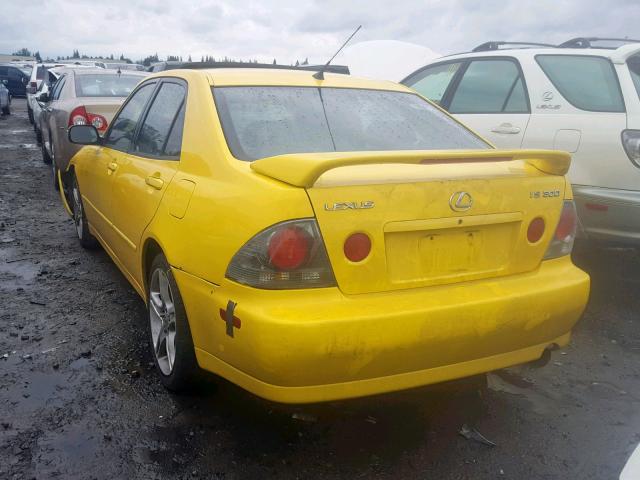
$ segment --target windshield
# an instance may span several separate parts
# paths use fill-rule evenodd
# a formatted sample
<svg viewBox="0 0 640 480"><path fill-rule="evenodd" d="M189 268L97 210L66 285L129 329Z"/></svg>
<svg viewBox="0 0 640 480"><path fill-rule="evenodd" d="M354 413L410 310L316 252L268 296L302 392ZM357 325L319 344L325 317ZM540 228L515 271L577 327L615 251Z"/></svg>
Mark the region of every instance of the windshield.
<svg viewBox="0 0 640 480"><path fill-rule="evenodd" d="M127 97L143 77L135 75L99 74L82 74L75 76L76 94L79 97Z"/></svg>
<svg viewBox="0 0 640 480"><path fill-rule="evenodd" d="M417 95L411 93L342 88L288 87L215 87L213 91L226 139L233 155L238 159L248 161L281 154L344 151L380 151L489 148L488 144Z"/></svg>

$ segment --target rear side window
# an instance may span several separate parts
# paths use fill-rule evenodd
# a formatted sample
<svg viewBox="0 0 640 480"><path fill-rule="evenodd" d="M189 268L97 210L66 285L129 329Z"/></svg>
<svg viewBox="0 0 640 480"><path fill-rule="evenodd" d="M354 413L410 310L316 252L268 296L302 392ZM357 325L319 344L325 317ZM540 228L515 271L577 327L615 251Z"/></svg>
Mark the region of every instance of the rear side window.
<svg viewBox="0 0 640 480"><path fill-rule="evenodd" d="M459 70L461 63L447 63L447 64L430 67L424 69L413 75L402 82L433 102L440 104L456 72Z"/></svg>
<svg viewBox="0 0 640 480"><path fill-rule="evenodd" d="M640 56L637 55L630 58L627 62L628 67L637 93L640 98Z"/></svg>
<svg viewBox="0 0 640 480"><path fill-rule="evenodd" d="M618 80L612 63L607 59L603 57L575 55L537 55L536 60L549 79L567 101L577 108L588 111L603 112L624 112L625 110Z"/></svg>
<svg viewBox="0 0 640 480"><path fill-rule="evenodd" d="M53 90L51 94L51 100L57 100L60 96L60 94L66 82L66 76L62 76L55 84Z"/></svg>
<svg viewBox="0 0 640 480"><path fill-rule="evenodd" d="M524 85L518 67L514 61L503 59L495 60L476 60L471 62L464 73L460 82L455 91L448 109L452 113L462 114L467 113L528 113L529 110L524 89Z"/></svg>
<svg viewBox="0 0 640 480"><path fill-rule="evenodd" d="M121 110L117 116L112 122L111 128L104 143L108 147L117 150L126 152L130 147L134 137L138 121L156 85L155 82L146 84L136 91Z"/></svg>
<svg viewBox="0 0 640 480"><path fill-rule="evenodd" d="M165 151L171 131L178 121L185 98L185 87L179 84L166 82L162 84L150 107L139 132L133 152L139 154L155 157L178 156L180 147L176 147L177 139L172 139L171 154ZM178 126L182 131L182 120Z"/></svg>
<svg viewBox="0 0 640 480"><path fill-rule="evenodd" d="M37 80L41 80L44 79L46 71L46 67L45 67L41 65L37 67L36 74L36 78Z"/></svg>

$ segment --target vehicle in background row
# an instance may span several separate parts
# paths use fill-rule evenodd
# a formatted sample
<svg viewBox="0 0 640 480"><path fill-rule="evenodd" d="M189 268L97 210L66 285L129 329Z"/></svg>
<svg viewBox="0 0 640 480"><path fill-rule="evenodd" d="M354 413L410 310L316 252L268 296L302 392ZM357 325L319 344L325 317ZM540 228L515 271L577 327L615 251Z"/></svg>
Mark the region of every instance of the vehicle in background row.
<svg viewBox="0 0 640 480"><path fill-rule="evenodd" d="M33 127L36 134L37 143L41 145L42 139L42 135L40 121L40 116L46 105L38 100L40 94L45 93L48 95L52 87L54 86L62 71L66 67L52 67L45 70L45 77L41 82L38 89L34 95L28 94L28 106L30 113L34 118Z"/></svg>
<svg viewBox="0 0 640 480"><path fill-rule="evenodd" d="M7 80L2 80L0 83L0 112L5 115L9 115L11 113L10 109L11 105L11 95L9 91L6 87Z"/></svg>
<svg viewBox="0 0 640 480"><path fill-rule="evenodd" d="M114 118L103 139L92 125L71 125L69 140L86 146L74 156L61 179L61 198L74 217L80 243L86 248L100 242L148 306L149 345L163 385L172 390L183 388L195 380L199 365L269 400L292 403L316 402L384 393L473 375L547 357L549 349L566 345L589 296L589 278L570 261L576 219L570 186L564 177L571 160L567 152L498 150L405 86L319 72L246 66L242 68L167 71L148 77L137 87Z"/></svg>
<svg viewBox="0 0 640 480"><path fill-rule="evenodd" d="M37 103L35 100L35 95L41 91L43 81L51 80L47 73L48 69L63 66L59 63L41 63L35 65L31 73L29 82L26 88L27 106L29 121L35 125L34 120L34 107Z"/></svg>
<svg viewBox="0 0 640 480"><path fill-rule="evenodd" d="M7 83L5 84L12 96L17 97L22 97L26 96L26 87L29 80L29 75L24 71L27 70L14 65L6 64L0 64L0 82L7 79Z"/></svg>
<svg viewBox="0 0 640 480"><path fill-rule="evenodd" d="M113 116L124 100L147 74L146 72L125 71L121 72L107 69L65 68L50 93L42 92L35 97L38 101L46 104L39 119L40 129L42 133L42 155L44 163L51 164L54 175L54 186L58 188L57 173L59 169L65 170L69 161L79 148L68 141L67 130L71 125L92 124L101 133L105 132Z"/></svg>
<svg viewBox="0 0 640 480"><path fill-rule="evenodd" d="M640 44L629 40L582 38L572 40L558 47L533 44L490 42L477 47L473 52L443 57L408 76L402 82L438 104L501 148L541 148L565 150L572 154L573 160L569 176L572 183L582 232L589 239L619 242L640 245Z"/></svg>
<svg viewBox="0 0 640 480"><path fill-rule="evenodd" d="M105 62L98 65L102 68L112 69L117 70L117 69L124 70L145 71L145 67L143 65L139 64L120 62Z"/></svg>

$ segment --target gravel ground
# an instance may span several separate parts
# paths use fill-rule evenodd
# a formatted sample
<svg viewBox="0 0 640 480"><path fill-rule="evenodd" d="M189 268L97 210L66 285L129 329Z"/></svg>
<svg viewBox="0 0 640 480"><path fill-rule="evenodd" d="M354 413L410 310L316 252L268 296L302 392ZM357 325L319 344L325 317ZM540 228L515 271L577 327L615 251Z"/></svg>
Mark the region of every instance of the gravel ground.
<svg viewBox="0 0 640 480"><path fill-rule="evenodd" d="M287 407L263 401L222 380L212 378L196 393L180 396L169 394L159 385L147 347L144 304L103 251L86 252L79 247L72 222L64 212L52 186L50 169L43 162L22 100L14 100L12 116L0 117L0 336L0 479L189 478L224 479L267 478L616 479L633 447L640 441L640 294L640 255L633 249L580 248L574 260L592 276L592 299L569 347L555 353L546 368L523 366L488 375L488 389L471 391L453 384L358 400L301 407ZM497 445L492 447L459 434L463 424L476 429Z"/></svg>

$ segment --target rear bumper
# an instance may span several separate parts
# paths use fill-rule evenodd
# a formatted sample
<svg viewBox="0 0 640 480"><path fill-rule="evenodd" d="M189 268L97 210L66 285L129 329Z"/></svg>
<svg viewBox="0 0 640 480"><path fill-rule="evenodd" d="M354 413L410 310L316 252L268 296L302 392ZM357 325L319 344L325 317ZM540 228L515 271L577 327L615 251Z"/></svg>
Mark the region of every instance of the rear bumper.
<svg viewBox="0 0 640 480"><path fill-rule="evenodd" d="M584 309L589 294L589 277L566 258L543 262L538 271L506 278L385 293L345 296L336 288L292 291L260 291L229 282L217 287L176 269L175 276L185 303L200 366L219 375L264 398L285 403L306 403L363 396L405 389L455 379L537 359L550 344L564 345L569 341L570 331ZM226 326L219 313L230 299L238 304L234 314L241 320L241 328L235 329L233 338L225 334Z"/></svg>
<svg viewBox="0 0 640 480"><path fill-rule="evenodd" d="M640 245L640 191L621 190L605 188L573 185L573 192L581 227L581 234L589 238L597 240L635 245Z"/></svg>

